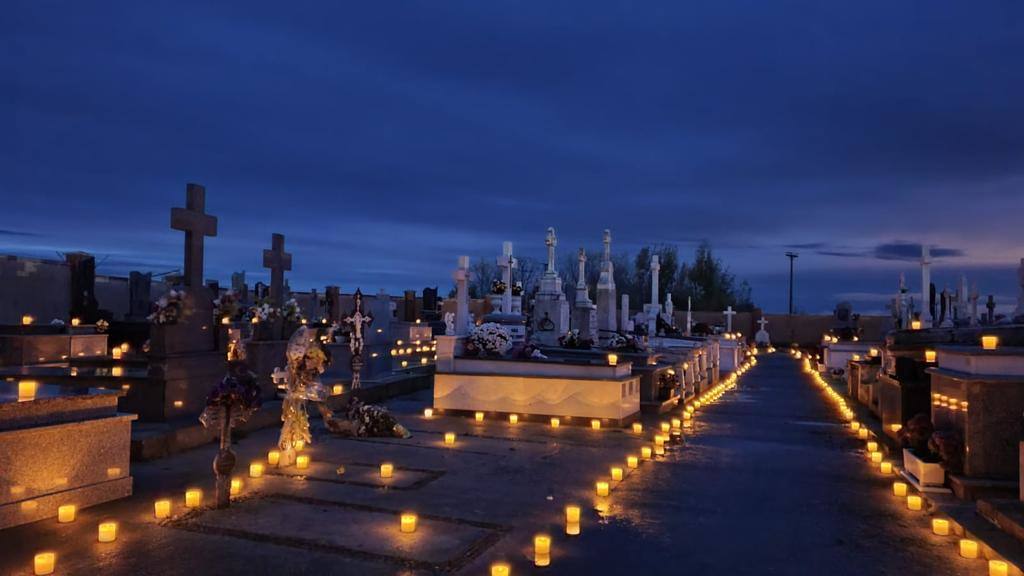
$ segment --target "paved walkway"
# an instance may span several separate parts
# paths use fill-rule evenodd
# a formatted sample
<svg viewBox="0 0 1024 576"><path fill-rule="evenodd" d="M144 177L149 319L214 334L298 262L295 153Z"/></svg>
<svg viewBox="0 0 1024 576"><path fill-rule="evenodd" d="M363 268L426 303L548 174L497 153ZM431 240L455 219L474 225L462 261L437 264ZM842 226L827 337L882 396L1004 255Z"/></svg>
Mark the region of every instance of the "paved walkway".
<svg viewBox="0 0 1024 576"><path fill-rule="evenodd" d="M985 574L984 562L959 559L953 540L931 536L925 513L907 511L889 492L890 481L874 473L858 451L862 445L845 433L792 359L778 355L765 358L741 380L740 388L699 413L688 445L655 462L644 463L605 499L594 497L593 484L647 442L658 420L647 420L644 434L565 425L553 430L544 422L471 421L463 418L421 417L430 395L406 397L389 404L415 435L409 440L344 440L321 434L309 451L314 463L303 476L291 469L246 482L243 498L228 511L187 512L180 503L184 487L199 486L212 493L212 446L159 461L132 466L136 494L128 499L82 511L73 525L47 521L0 532L0 574L31 574L32 553L46 548L58 551L58 574L164 575L357 574L485 574L496 559L510 562L514 574L532 574L532 536L542 531L553 535L551 574L877 574ZM276 430L265 430L242 439L238 446L240 469L275 444ZM583 533L573 538L562 534L563 507L569 502L583 505ZM121 536L114 544L95 543L96 522L109 517L121 522ZM160 496L175 498L175 520L161 523L152 518L152 501ZM415 535L398 533L398 512L417 511L421 522ZM392 461L397 471L392 481L378 479L377 464ZM445 431L458 432L457 446L446 448L441 440Z"/></svg>

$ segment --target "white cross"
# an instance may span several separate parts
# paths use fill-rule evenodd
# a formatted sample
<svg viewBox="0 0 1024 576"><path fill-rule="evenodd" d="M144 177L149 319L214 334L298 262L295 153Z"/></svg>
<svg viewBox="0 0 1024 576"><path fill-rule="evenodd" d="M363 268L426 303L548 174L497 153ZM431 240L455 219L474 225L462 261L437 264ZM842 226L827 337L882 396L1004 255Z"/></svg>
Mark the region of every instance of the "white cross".
<svg viewBox="0 0 1024 576"><path fill-rule="evenodd" d="M757 323L759 324L762 331L765 330L765 326L769 323L768 322L763 316Z"/></svg>
<svg viewBox="0 0 1024 576"><path fill-rule="evenodd" d="M727 324L726 329L727 334L732 332L732 321L733 317L738 313L732 309L731 304L723 313L726 317Z"/></svg>

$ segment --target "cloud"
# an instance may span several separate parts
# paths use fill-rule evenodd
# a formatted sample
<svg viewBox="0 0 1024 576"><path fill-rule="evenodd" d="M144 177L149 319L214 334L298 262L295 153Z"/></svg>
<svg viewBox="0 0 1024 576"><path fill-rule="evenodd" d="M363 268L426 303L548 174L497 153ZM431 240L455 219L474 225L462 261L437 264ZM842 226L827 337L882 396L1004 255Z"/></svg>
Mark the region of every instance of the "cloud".
<svg viewBox="0 0 1024 576"><path fill-rule="evenodd" d="M875 247L872 253L875 258L882 260L896 260L915 261L920 260L922 253L922 245L918 243L896 242L881 244ZM953 248L933 246L930 253L932 257L936 258L951 257L959 257L967 255L964 250Z"/></svg>

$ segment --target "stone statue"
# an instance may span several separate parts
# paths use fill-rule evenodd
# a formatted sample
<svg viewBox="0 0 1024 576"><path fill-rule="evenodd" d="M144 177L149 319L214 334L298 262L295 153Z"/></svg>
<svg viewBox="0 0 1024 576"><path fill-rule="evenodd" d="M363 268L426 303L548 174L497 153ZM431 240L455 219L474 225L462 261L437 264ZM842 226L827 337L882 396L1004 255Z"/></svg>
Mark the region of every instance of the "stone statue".
<svg viewBox="0 0 1024 576"><path fill-rule="evenodd" d="M450 336L455 334L455 314L452 312L448 312L444 314L445 330L445 334Z"/></svg>
<svg viewBox="0 0 1024 576"><path fill-rule="evenodd" d="M547 264L547 272L551 273L555 273L555 249L557 245L557 239L554 227L548 227L545 242L547 249L547 255L548 259Z"/></svg>

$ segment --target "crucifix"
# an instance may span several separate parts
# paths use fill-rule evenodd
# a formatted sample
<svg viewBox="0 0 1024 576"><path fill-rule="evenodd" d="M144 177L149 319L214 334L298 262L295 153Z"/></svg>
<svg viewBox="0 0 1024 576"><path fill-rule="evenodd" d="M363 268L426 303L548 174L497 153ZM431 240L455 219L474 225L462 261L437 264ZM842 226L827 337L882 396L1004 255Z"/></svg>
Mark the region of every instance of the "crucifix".
<svg viewBox="0 0 1024 576"><path fill-rule="evenodd" d="M217 218L205 213L205 188L200 184L188 183L186 189L187 196L185 208L174 207L171 211L171 229L185 231L184 275L184 285L194 290L203 286L203 272L204 240L206 236L217 236Z"/></svg>
<svg viewBox="0 0 1024 576"><path fill-rule="evenodd" d="M518 267L517 259L513 257L513 247L512 242L506 241L503 244L503 254L497 258L497 264L502 270L502 276L506 289L502 296L502 314L511 314L512 296L511 289L512 285L513 269Z"/></svg>
<svg viewBox="0 0 1024 576"><path fill-rule="evenodd" d="M271 281L270 296L272 305L277 308L281 308L283 303L284 271L291 271L292 263L292 255L284 251L284 236L275 232L272 236L272 250L263 250L263 267L271 269Z"/></svg>
<svg viewBox="0 0 1024 576"><path fill-rule="evenodd" d="M372 315L362 313L362 297L361 290L357 288L354 297L354 308L352 313L343 319L346 324L350 325L349 344L351 356L350 363L352 375L352 389L361 388L362 353L364 344L363 329L371 324L373 320Z"/></svg>
<svg viewBox="0 0 1024 576"><path fill-rule="evenodd" d="M726 317L726 332L731 334L732 330L732 325L733 317L738 313L732 309L731 304L723 313Z"/></svg>

